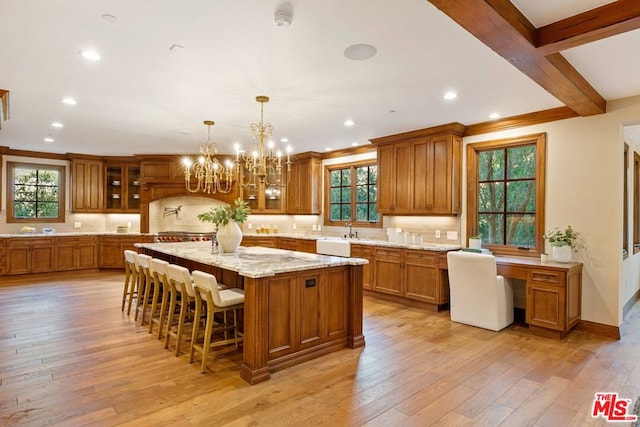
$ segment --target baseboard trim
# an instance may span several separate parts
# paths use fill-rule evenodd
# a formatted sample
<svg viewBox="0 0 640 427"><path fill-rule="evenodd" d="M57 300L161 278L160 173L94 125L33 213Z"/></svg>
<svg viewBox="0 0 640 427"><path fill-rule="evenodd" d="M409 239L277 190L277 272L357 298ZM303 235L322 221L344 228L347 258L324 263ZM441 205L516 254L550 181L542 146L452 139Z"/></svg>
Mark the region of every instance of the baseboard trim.
<svg viewBox="0 0 640 427"><path fill-rule="evenodd" d="M633 306L640 298L640 288L639 290L635 292L635 293L624 306L623 309L623 321L626 316Z"/></svg>
<svg viewBox="0 0 640 427"><path fill-rule="evenodd" d="M618 340L620 340L621 336L619 327L604 324L583 320L582 320L576 325L575 329L579 331L591 333L598 335L604 336Z"/></svg>

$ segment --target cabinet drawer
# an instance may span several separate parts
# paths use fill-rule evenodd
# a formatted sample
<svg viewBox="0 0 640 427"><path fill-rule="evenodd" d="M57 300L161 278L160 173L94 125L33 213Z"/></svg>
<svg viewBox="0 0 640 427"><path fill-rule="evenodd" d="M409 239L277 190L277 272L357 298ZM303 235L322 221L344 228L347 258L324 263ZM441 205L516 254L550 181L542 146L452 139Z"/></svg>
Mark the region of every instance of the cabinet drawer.
<svg viewBox="0 0 640 427"><path fill-rule="evenodd" d="M535 269L530 269L528 273L528 282L533 283L542 283L553 284L557 285L564 286L565 282L565 272L553 270Z"/></svg>
<svg viewBox="0 0 640 427"><path fill-rule="evenodd" d="M406 250L405 255L405 260L409 262L419 262L424 265L437 265L437 254L431 252L420 250Z"/></svg>
<svg viewBox="0 0 640 427"><path fill-rule="evenodd" d="M396 258L401 258L402 252L401 248L400 249L378 248L376 248L375 251L375 257Z"/></svg>

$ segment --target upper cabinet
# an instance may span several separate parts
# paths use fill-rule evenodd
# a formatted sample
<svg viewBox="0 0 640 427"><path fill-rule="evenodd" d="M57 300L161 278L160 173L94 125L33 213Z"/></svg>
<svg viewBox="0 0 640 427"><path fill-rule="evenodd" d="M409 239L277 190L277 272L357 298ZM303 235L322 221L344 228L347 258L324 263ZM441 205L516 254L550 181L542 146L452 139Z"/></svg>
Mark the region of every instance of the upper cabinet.
<svg viewBox="0 0 640 427"><path fill-rule="evenodd" d="M463 125L456 123L384 137L370 140L377 145L378 177L378 211L383 214L396 215L458 215L461 209L461 156Z"/></svg>
<svg viewBox="0 0 640 427"><path fill-rule="evenodd" d="M117 163L119 164L105 163L105 212L116 213L138 213L140 209L140 165L136 163Z"/></svg>
<svg viewBox="0 0 640 427"><path fill-rule="evenodd" d="M251 209L251 214L283 214L285 211L284 203L286 196L286 188L276 186L270 187L264 182L262 182L256 177L251 177L249 170L242 168L238 188L240 196L248 204Z"/></svg>
<svg viewBox="0 0 640 427"><path fill-rule="evenodd" d="M291 166L290 180L286 190L286 214L308 214L319 215L321 212L321 184L322 162L320 153L309 152L296 155Z"/></svg>
<svg viewBox="0 0 640 427"><path fill-rule="evenodd" d="M75 213L98 213L103 212L104 192L104 163L100 160L86 156L67 155L72 160L71 167L71 181L72 193L71 210Z"/></svg>

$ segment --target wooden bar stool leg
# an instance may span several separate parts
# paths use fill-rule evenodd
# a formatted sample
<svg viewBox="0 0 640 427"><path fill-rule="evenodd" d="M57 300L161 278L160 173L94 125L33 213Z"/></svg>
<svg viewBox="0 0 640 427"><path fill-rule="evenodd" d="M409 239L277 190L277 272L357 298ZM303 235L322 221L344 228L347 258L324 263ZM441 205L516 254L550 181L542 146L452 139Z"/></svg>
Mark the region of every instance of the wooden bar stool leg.
<svg viewBox="0 0 640 427"><path fill-rule="evenodd" d="M127 297L128 297L130 291L129 290L130 285L131 273L129 264L125 259L125 278L124 283L122 300L121 311L124 311L125 306Z"/></svg>
<svg viewBox="0 0 640 427"><path fill-rule="evenodd" d="M139 276L136 268L132 267L131 266L130 289L129 298L127 310L127 315L130 315L132 304L136 291L139 287Z"/></svg>
<svg viewBox="0 0 640 427"><path fill-rule="evenodd" d="M167 310L169 303L169 296L170 290L168 285L163 284L163 295L161 304L160 309L160 316L158 330L158 334L157 338L159 341L162 337L163 326L167 316Z"/></svg>
<svg viewBox="0 0 640 427"><path fill-rule="evenodd" d="M169 342L171 329L174 317L174 314L177 302L177 296L174 288L170 289L171 297L171 301L169 305L168 314L167 325L165 333L165 344L164 349L168 349Z"/></svg>

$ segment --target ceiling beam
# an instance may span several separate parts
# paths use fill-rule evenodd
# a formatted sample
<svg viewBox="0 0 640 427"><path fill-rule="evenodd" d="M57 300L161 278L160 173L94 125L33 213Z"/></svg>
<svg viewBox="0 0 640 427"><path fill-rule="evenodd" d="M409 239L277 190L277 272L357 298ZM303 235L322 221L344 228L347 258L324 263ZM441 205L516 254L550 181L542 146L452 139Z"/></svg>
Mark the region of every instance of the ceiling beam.
<svg viewBox="0 0 640 427"><path fill-rule="evenodd" d="M427 0L489 47L582 117L606 112L606 100L558 53L548 56L539 53L536 46L536 29L520 11L509 0Z"/></svg>
<svg viewBox="0 0 640 427"><path fill-rule="evenodd" d="M640 28L640 0L619 0L594 9L558 21L536 29L537 48L540 54L546 55L568 49Z"/></svg>

